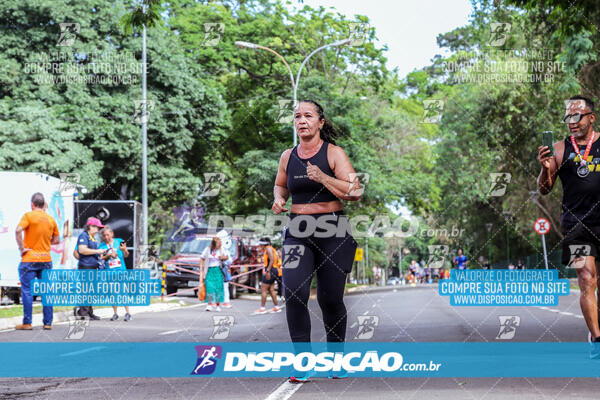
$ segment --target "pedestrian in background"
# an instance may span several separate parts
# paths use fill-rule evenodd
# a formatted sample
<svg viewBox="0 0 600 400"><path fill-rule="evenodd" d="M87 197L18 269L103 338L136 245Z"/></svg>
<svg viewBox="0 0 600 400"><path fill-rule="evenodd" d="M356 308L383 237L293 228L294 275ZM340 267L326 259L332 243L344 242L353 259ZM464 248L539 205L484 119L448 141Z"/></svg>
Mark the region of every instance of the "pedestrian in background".
<svg viewBox="0 0 600 400"><path fill-rule="evenodd" d="M216 235L221 241L221 246L223 250L226 250L230 257L226 260L221 262L221 267L223 275L224 275L223 286L224 299L221 305L224 308L232 308L230 301L230 282L232 277L230 267L233 262L230 250L234 245L229 234L225 230L221 230Z"/></svg>
<svg viewBox="0 0 600 400"><path fill-rule="evenodd" d="M455 257L453 261L457 269L461 270L463 269L467 269L468 260L466 256L463 254L463 250L459 248L458 252L457 257Z"/></svg>
<svg viewBox="0 0 600 400"><path fill-rule="evenodd" d="M412 286L416 286L416 283L419 276L419 266L416 260L412 259L410 264L409 267L409 278L411 285Z"/></svg>
<svg viewBox="0 0 600 400"><path fill-rule="evenodd" d="M19 277L21 285L21 294L23 306L23 323L15 327L16 330L32 330L32 321L33 297L31 293L31 280L42 278L42 270L52 269L52 261L50 253L51 245L59 243L59 233L56 221L44 211L45 200L43 195L38 192L31 197L31 211L24 214L16 229L16 240L21 256L21 262L19 266ZM53 318L53 306L43 306L43 329L50 330Z"/></svg>
<svg viewBox="0 0 600 400"><path fill-rule="evenodd" d="M109 225L105 225L101 233L103 241L99 246L99 249L103 249L107 250L107 258L105 262L105 268L112 270L119 270L126 271L126 267L125 258L129 257L129 252L123 239L118 238L114 238L114 232ZM124 321L132 320L128 306L124 306L126 312L124 317ZM114 313L110 320L115 322L118 318L117 306L112 306Z"/></svg>
<svg viewBox="0 0 600 400"><path fill-rule="evenodd" d="M216 236L212 239L210 246L205 248L201 255L201 284L205 285L206 297L208 303L206 311L221 311L220 305L224 300L224 276L221 269L221 262L228 260L230 254L224 249L222 249L220 237Z"/></svg>
<svg viewBox="0 0 600 400"><path fill-rule="evenodd" d="M105 261L108 257L106 249L100 249L99 244L95 238L95 236L104 225L96 217L90 217L87 221L83 232L79 235L76 249L78 256L78 269L83 270L91 270L104 268ZM92 306L79 306L74 310L74 314L82 318L88 317L92 320L98 320L101 318L94 314Z"/></svg>
<svg viewBox="0 0 600 400"><path fill-rule="evenodd" d="M266 314L267 312L276 313L281 312L281 307L278 306L277 296L274 285L278 274L278 269L274 266L278 264L278 257L277 252L273 246L272 246L269 238L265 237L258 242L262 251L263 257L263 266L261 282L261 305L259 309L254 312L254 314ZM265 307L268 293L270 295L274 304L273 308L269 311Z"/></svg>
<svg viewBox="0 0 600 400"><path fill-rule="evenodd" d="M422 282L425 283L432 283L431 276L431 270L428 265L424 265L426 266L423 269L423 275Z"/></svg>

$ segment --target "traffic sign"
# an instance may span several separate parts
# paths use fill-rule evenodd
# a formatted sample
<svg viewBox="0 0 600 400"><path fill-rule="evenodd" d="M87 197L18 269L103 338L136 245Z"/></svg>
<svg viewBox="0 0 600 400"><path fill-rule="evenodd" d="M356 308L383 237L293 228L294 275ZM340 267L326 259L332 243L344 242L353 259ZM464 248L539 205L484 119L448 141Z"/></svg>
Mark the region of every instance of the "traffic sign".
<svg viewBox="0 0 600 400"><path fill-rule="evenodd" d="M547 219L543 218L539 218L535 221L534 225L534 229L538 234L543 235L547 234L550 230L550 223Z"/></svg>
<svg viewBox="0 0 600 400"><path fill-rule="evenodd" d="M356 250L355 257L354 261L363 261L363 248L357 248Z"/></svg>
<svg viewBox="0 0 600 400"><path fill-rule="evenodd" d="M547 219L543 218L538 218L534 224L534 229L537 233L541 235L543 249L545 268L548 269L547 252L545 240L545 236L550 230L550 223Z"/></svg>

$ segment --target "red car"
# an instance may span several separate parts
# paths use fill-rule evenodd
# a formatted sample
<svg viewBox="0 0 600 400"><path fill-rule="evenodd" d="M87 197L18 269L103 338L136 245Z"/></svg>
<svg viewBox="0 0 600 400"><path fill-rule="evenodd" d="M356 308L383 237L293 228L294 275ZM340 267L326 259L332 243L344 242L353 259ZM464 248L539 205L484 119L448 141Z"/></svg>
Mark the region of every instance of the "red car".
<svg viewBox="0 0 600 400"><path fill-rule="evenodd" d="M179 268L190 270L195 272L199 272L200 256L204 249L209 246L214 235L202 234L197 234L193 240L183 242L183 244L176 254L166 262L166 286L167 294L175 293L179 289L197 288L199 284L199 277L197 274L185 271ZM263 263L256 246L246 246L242 238L237 236L231 236L232 244L230 250L233 261L231 268L231 272L233 277L232 281L254 288L255 289L245 289L249 291L258 292L260 287L260 270L255 272L237 277L238 275L258 267L248 267L247 264L254 264ZM235 298L240 287L230 283L230 298ZM198 293L196 289L193 293Z"/></svg>

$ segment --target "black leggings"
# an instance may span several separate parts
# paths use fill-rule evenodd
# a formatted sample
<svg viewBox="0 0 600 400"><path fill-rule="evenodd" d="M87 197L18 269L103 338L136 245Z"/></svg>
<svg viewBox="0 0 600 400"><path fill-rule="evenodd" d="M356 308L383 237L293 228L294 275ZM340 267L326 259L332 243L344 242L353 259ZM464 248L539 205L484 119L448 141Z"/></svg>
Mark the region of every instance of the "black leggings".
<svg viewBox="0 0 600 400"><path fill-rule="evenodd" d="M345 342L347 319L347 313L343 300L346 278L346 274L340 266L339 256L336 252L340 249L340 245L348 237L338 237L320 238L313 235L302 238L294 237L288 231L284 241L284 254L283 277L284 294L286 302L286 317L292 342L310 342L311 328L310 312L307 305L309 299L311 282L315 272L317 280L317 299L321 310L328 342ZM297 266L288 257L293 250L300 256ZM293 213L289 218L295 218Z"/></svg>

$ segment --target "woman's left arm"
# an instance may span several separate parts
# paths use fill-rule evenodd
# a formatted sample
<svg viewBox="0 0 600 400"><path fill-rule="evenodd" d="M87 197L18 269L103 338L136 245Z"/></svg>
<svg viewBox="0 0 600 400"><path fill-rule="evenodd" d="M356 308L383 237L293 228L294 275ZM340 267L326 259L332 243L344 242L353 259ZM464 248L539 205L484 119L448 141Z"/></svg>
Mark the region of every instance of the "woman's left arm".
<svg viewBox="0 0 600 400"><path fill-rule="evenodd" d="M330 165L336 177L332 177L322 172L318 166L309 163L307 167L307 174L309 178L322 184L333 194L341 200L355 201L359 200L362 193L359 180L350 161L341 147L330 144L328 150L328 158L332 161Z"/></svg>
<svg viewBox="0 0 600 400"><path fill-rule="evenodd" d="M119 248L122 252L123 253L123 257L126 258L129 256L129 252L126 246L126 245L125 241L121 241Z"/></svg>

